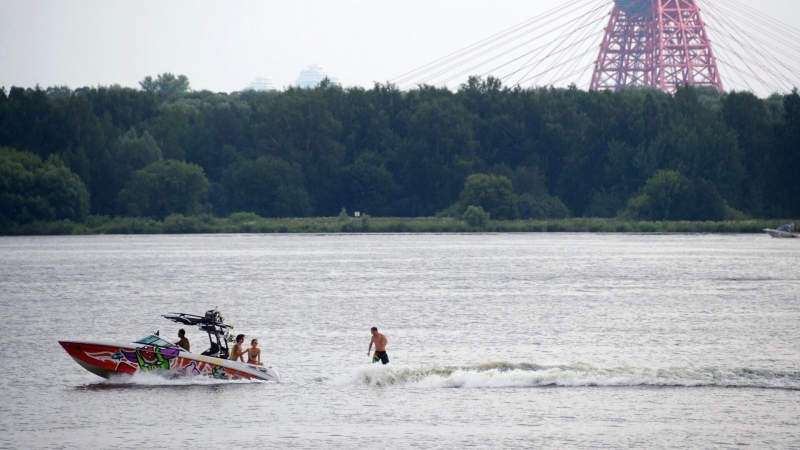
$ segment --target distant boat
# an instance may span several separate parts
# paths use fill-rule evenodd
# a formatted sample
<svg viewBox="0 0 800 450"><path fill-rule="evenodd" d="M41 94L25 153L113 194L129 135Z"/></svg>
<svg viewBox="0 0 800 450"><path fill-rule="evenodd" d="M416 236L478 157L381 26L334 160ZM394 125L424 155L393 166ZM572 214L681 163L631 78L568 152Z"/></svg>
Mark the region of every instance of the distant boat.
<svg viewBox="0 0 800 450"><path fill-rule="evenodd" d="M790 224L785 224L776 229L763 229L763 231L767 233L771 236L775 238L800 238L800 232L797 232L794 223L788 223Z"/></svg>

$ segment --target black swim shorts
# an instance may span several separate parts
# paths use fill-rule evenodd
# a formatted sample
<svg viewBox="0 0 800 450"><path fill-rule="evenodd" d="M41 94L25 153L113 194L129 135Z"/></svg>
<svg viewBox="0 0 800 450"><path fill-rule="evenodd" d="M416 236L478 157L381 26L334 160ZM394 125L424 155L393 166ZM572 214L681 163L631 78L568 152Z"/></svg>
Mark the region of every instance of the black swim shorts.
<svg viewBox="0 0 800 450"><path fill-rule="evenodd" d="M379 360L381 361L383 365L389 364L389 360L388 355L385 351L376 351L373 357L373 363L375 363Z"/></svg>

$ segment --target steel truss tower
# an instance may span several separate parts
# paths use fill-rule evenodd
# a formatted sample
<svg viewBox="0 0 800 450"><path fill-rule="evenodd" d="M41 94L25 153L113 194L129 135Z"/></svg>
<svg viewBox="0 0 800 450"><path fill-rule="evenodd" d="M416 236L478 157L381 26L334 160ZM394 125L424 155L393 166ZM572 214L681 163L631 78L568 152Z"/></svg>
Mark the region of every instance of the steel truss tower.
<svg viewBox="0 0 800 450"><path fill-rule="evenodd" d="M677 87L687 84L695 86L710 86L722 92L723 86L710 41L696 0L615 0L615 5L610 18L595 66L590 89L595 90L618 90L635 86L654 87L673 93Z"/></svg>

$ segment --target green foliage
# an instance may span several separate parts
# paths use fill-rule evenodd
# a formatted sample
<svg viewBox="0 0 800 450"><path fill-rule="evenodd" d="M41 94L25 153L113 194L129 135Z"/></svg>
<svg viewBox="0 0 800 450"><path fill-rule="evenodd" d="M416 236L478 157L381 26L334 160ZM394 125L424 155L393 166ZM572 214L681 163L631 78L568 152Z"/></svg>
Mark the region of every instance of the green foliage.
<svg viewBox="0 0 800 450"><path fill-rule="evenodd" d="M190 83L187 76L183 75L176 76L168 72L157 76L155 80L150 76L146 77L141 81L139 83L143 90L149 92L156 92L170 94L184 93L190 90Z"/></svg>
<svg viewBox="0 0 800 450"><path fill-rule="evenodd" d="M163 229L158 222L151 218L139 217L132 217L130 218L119 218L113 221L108 227L104 229L104 232L110 234L150 234L163 233Z"/></svg>
<svg viewBox="0 0 800 450"><path fill-rule="evenodd" d="M784 96L783 107L784 113L776 128L776 138L774 162L777 167L774 182L772 186L776 194L778 214L789 216L800 214L800 197L796 194L797 190L798 176L800 172L800 95L796 87L791 94Z"/></svg>
<svg viewBox="0 0 800 450"><path fill-rule="evenodd" d="M545 229L571 228L546 218L638 216L645 217L783 217L800 215L800 196L795 195L800 163L800 96L797 92L761 99L744 92L719 93L685 86L672 95L651 89L631 89L618 92L587 92L574 89L504 87L498 79L473 77L456 91L426 85L403 92L392 84L377 84L370 89L324 84L316 88L266 92L216 93L190 90L187 77L164 74L143 79L140 90L114 86L71 89L64 87L0 90L0 145L23 150L46 162L53 154L88 188L93 215L144 214L145 202L132 193L134 174L165 158L201 166L211 185L190 210L150 211L154 218L177 214L250 212L266 218L241 223L254 231L297 230L291 223L263 222L271 217L321 216L334 218L341 207L379 217L447 215L429 229L446 230L470 229L460 218L470 205L481 206L493 219L486 228L505 227L503 217L532 219L530 227ZM646 193L646 183L660 171L678 171L686 180L675 198ZM46 229L34 224L36 217L54 217L33 192L25 193L30 230ZM512 194L496 180L463 193L467 179L474 174L511 180ZM126 232L151 232L161 226L128 218L114 226ZM386 230L418 230L429 226L395 219ZM82 232L76 219L52 229ZM337 231L342 224L335 222L308 229ZM166 184L154 197L172 197ZM380 229L379 221L372 219L368 230ZM622 229L637 229L624 221Z"/></svg>
<svg viewBox="0 0 800 450"><path fill-rule="evenodd" d="M427 215L451 205L464 187L464 182L469 175L474 172L478 164L476 152L477 146L473 132L476 117L461 104L445 89L439 91L423 88L419 91L415 108L411 111L407 123L407 136L404 143L403 165L399 176L405 187L405 195L413 199L415 211L407 211L408 215Z"/></svg>
<svg viewBox="0 0 800 450"><path fill-rule="evenodd" d="M71 172L57 156L52 156L43 162L38 156L8 148L0 148L0 229L19 224L28 224L35 221L49 221L68 220L81 222L89 215L89 193L80 178Z"/></svg>
<svg viewBox="0 0 800 450"><path fill-rule="evenodd" d="M746 214L732 207L725 202L724 209L723 220L728 221L745 221L753 219Z"/></svg>
<svg viewBox="0 0 800 450"><path fill-rule="evenodd" d="M353 219L349 219L340 223L339 232L351 233L355 232L359 232L360 230L359 226L357 225L357 221Z"/></svg>
<svg viewBox="0 0 800 450"><path fill-rule="evenodd" d="M467 211L469 206L477 206L491 215L497 220L509 220L518 217L516 196L514 195L512 183L507 177L481 174L473 174L468 177L458 200L459 210Z"/></svg>
<svg viewBox="0 0 800 450"><path fill-rule="evenodd" d="M335 117L331 107L328 102L328 96L341 92L337 87L331 87L327 89L290 89L281 95L257 97L253 103L255 123L252 130L256 154L277 157L291 164L296 164L302 171L309 200L307 204L315 205L317 214L325 215L334 214L338 206L347 203L341 201L347 186L343 179L345 149L341 142L342 124Z"/></svg>
<svg viewBox="0 0 800 450"><path fill-rule="evenodd" d="M559 198L545 194L541 195L523 194L518 197L517 204L520 218L527 219L558 219L570 217L570 211Z"/></svg>
<svg viewBox="0 0 800 450"><path fill-rule="evenodd" d="M222 182L226 195L229 211L251 211L263 217L300 217L308 215L310 211L308 195L303 185L303 178L301 169L298 164L291 164L281 159L267 156L262 156L255 161L243 160L231 166L224 172Z"/></svg>
<svg viewBox="0 0 800 450"><path fill-rule="evenodd" d="M480 231L501 232L572 232L615 233L623 232L654 233L761 233L763 228L774 228L776 224L793 221L789 219L769 220L736 220L717 222L663 221L653 222L612 219L582 218L538 220L489 221L482 227L471 226L459 218L434 218L430 217L412 218L384 217L358 221L351 218L342 224L335 217L293 218L262 218L249 213L239 213L227 218L216 218L205 214L196 216L171 215L160 222L151 218L90 216L84 224L73 222L68 219L56 221L36 221L2 230L3 234L40 235L99 234L212 233L325 233L348 232L393 233L416 233L431 232L436 233Z"/></svg>
<svg viewBox="0 0 800 450"><path fill-rule="evenodd" d="M462 217L464 221L468 223L471 226L477 228L485 228L490 218L490 213L485 212L482 207L478 206L474 206L470 205L466 210Z"/></svg>
<svg viewBox="0 0 800 450"><path fill-rule="evenodd" d="M153 163L162 159L161 151L152 136L146 130L141 136L137 136L136 130L132 127L127 133L119 137L115 142L112 151L114 166L114 173L117 192L129 182L133 173Z"/></svg>
<svg viewBox="0 0 800 450"><path fill-rule="evenodd" d="M88 228L96 229L100 229L105 227L111 222L111 218L109 216L91 215L90 214L84 222Z"/></svg>
<svg viewBox="0 0 800 450"><path fill-rule="evenodd" d="M377 157L373 154L366 153L359 156L353 165L348 169L348 176L350 180L350 191L352 198L352 203L359 211L369 211L375 214L386 214L390 211L388 207L389 202L396 193L398 189L393 176L385 166L377 161Z"/></svg>
<svg viewBox="0 0 800 450"><path fill-rule="evenodd" d="M625 209L627 199L621 192L610 192L602 191L594 194L585 211L583 216L590 217L610 218L616 216Z"/></svg>
<svg viewBox="0 0 800 450"><path fill-rule="evenodd" d="M162 160L154 163L134 173L131 180L126 187L120 192L118 200L121 210L125 211L127 216L144 216L162 219L171 214L194 214L200 211L200 200L210 185L201 167L194 164L180 162L172 160Z"/></svg>
<svg viewBox="0 0 800 450"><path fill-rule="evenodd" d="M647 181L640 194L629 201L625 214L628 217L641 220L694 220L699 221L710 220L715 221L722 220L725 215L725 202L712 184L702 179L691 180L676 171L658 171Z"/></svg>
<svg viewBox="0 0 800 450"><path fill-rule="evenodd" d="M0 147L0 156L3 162L9 164L14 164L19 165L22 170L27 171L33 171L42 168L44 165L42 159L38 156L32 153L19 151L12 148Z"/></svg>
<svg viewBox="0 0 800 450"><path fill-rule="evenodd" d="M230 215L228 219L229 223L237 224L254 223L260 221L261 217L254 213L248 212L238 212Z"/></svg>
<svg viewBox="0 0 800 450"><path fill-rule="evenodd" d="M206 232L210 229L196 217L187 217L181 214L171 214L164 219L163 224L163 229L165 233L174 234L184 234Z"/></svg>

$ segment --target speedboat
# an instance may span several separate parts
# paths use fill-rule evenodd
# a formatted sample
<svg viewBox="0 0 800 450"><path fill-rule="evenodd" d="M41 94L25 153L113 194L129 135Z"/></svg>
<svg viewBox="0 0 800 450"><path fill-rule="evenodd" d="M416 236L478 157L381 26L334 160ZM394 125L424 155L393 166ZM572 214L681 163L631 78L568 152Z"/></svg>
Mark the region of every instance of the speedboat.
<svg viewBox="0 0 800 450"><path fill-rule="evenodd" d="M771 236L775 238L800 238L800 232L797 232L794 223L789 223L783 225L776 229L763 229L763 231L767 233Z"/></svg>
<svg viewBox="0 0 800 450"><path fill-rule="evenodd" d="M194 376L203 375L211 378L229 380L248 380L280 381L280 375L270 367L250 364L230 360L228 343L233 341L233 328L216 309L205 312L203 316L175 313L162 316L172 322L197 327L208 334L210 345L208 349L200 354L190 352L161 338L157 332L129 344L86 341L59 341L59 343L78 364L90 372L107 379L113 374L131 374L142 371L161 371L171 374Z"/></svg>

